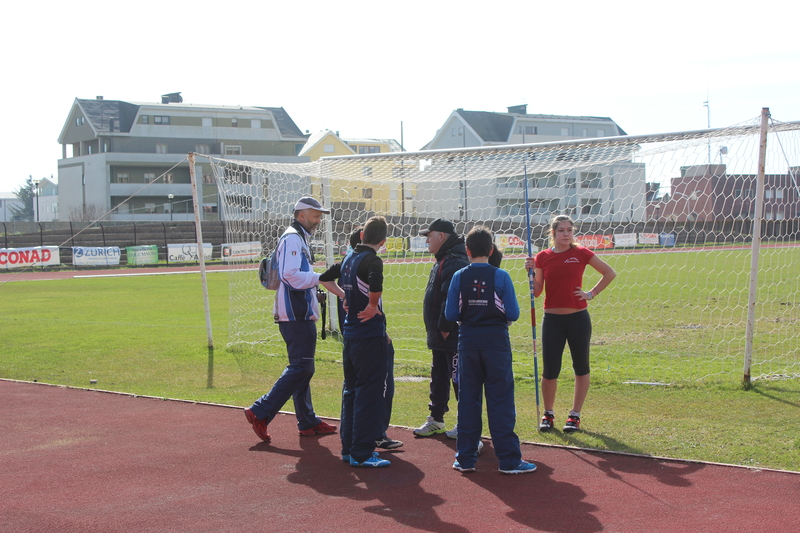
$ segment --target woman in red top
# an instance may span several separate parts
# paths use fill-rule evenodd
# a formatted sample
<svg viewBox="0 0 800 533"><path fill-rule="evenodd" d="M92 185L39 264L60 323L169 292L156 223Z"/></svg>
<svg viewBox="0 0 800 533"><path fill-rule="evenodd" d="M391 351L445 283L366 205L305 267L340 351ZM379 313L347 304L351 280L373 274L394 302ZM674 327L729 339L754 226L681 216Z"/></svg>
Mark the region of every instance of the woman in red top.
<svg viewBox="0 0 800 533"><path fill-rule="evenodd" d="M534 269L534 296L538 297L545 291L544 314L542 325L542 349L543 363L542 392L545 411L539 426L541 431L548 431L554 427L554 404L565 344L569 344L575 375L575 381L573 405L563 430L568 433L576 431L580 428L580 412L588 391L590 382L589 350L592 326L586 303L595 297L609 285L616 276L615 271L592 251L575 243L573 221L568 215L558 215L551 222L550 241L551 247L526 260L525 267ZM584 292L582 288L583 276L586 265L593 267L602 277L591 290Z"/></svg>

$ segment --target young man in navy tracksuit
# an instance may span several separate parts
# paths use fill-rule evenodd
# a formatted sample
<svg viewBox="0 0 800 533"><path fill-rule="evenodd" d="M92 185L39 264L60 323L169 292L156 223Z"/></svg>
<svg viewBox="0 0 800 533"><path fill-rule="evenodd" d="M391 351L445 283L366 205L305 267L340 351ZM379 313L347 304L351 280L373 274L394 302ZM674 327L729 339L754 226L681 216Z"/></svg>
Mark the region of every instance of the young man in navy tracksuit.
<svg viewBox="0 0 800 533"><path fill-rule="evenodd" d="M501 473L514 474L531 472L537 469L535 465L522 460L519 439L514 431L516 419L511 348L507 325L519 318L520 312L512 282L507 272L488 263L493 250L493 236L487 228L478 226L470 231L466 238L466 248L471 264L455 273L451 282L445 307L445 315L448 320L460 322L458 342L458 375L459 387L457 453L453 468L461 472L473 472L475 468L482 425L482 397L485 392L489 428Z"/></svg>
<svg viewBox="0 0 800 533"><path fill-rule="evenodd" d="M344 323L343 371L344 377L340 434L342 442L342 459L357 467L388 467L390 462L380 458L375 450L376 438L383 430L382 422L389 375L388 360L389 352L385 317L382 311L383 262L376 252L385 244L388 230L385 218L377 216L369 219L364 226L362 244L358 245L342 262L340 283L345 295L347 312Z"/></svg>

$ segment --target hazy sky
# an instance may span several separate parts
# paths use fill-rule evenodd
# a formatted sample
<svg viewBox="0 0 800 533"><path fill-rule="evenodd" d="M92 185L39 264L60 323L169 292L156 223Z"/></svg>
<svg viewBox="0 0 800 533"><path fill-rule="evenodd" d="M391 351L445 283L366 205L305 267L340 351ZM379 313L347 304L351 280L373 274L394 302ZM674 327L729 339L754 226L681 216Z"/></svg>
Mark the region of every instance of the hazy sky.
<svg viewBox="0 0 800 533"><path fill-rule="evenodd" d="M345 137L400 138L403 123L405 149L417 150L430 140L454 109L506 112L508 105L528 104L528 113L608 116L630 135L706 129L709 99L711 127L729 126L758 118L762 107L769 107L775 121L800 121L800 47L794 22L800 8L782 0L761 0L755 3L680 0L656 4L623 0L602 2L545 2L534 0L374 2L287 1L101 2L90 0L77 3L16 3L6 9L0 38L6 122L1 134L5 165L0 176L0 191L13 191L28 177L56 177L61 150L57 140L75 98L160 102L160 94L181 91L185 103L284 107L301 130L333 129Z"/></svg>

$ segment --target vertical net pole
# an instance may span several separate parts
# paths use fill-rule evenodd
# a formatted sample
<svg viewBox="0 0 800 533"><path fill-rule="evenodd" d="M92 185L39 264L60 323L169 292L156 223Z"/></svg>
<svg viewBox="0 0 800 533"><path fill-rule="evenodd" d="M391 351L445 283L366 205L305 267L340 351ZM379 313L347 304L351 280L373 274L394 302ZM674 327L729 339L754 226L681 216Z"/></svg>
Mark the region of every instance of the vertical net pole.
<svg viewBox="0 0 800 533"><path fill-rule="evenodd" d="M530 299L531 322L533 351L533 365L535 385L535 393L537 414L536 416L537 424L540 417L540 409L538 367L536 326L535 311L534 278L534 271L532 267L528 272ZM529 258L533 257L532 250L531 224L530 217L530 208L528 188L527 166L524 162L523 167L524 190L527 236L527 249Z"/></svg>
<svg viewBox="0 0 800 533"><path fill-rule="evenodd" d="M769 112L769 108L762 108L761 119L760 140L756 188L755 209L753 217L752 230L751 257L748 306L746 329L743 380L744 386L749 386L751 379L753 340L755 325L755 311L757 291L759 257L761 241L761 231L763 211L766 155Z"/></svg>
<svg viewBox="0 0 800 533"><path fill-rule="evenodd" d="M194 212L198 255L203 293L204 306L209 352L209 361L213 361L213 352L214 346L210 314L210 310L203 244L203 239L200 215L200 208L195 168L195 154L191 152L188 156L193 199L193 208ZM211 382L211 374L209 374L209 382Z"/></svg>
<svg viewBox="0 0 800 533"><path fill-rule="evenodd" d="M331 214L323 216L323 227L324 235L326 267L332 266L335 262L336 248L333 236L333 218L334 214L332 208L333 202L332 197L330 174L326 170L326 166L323 162L318 168L321 181L321 189L320 200L324 206L331 210ZM329 310L327 317L323 318L321 327L323 340L325 337L325 329L328 328L332 331L338 331L338 297L330 292L325 291L326 305L323 309ZM327 325L325 318L327 318Z"/></svg>

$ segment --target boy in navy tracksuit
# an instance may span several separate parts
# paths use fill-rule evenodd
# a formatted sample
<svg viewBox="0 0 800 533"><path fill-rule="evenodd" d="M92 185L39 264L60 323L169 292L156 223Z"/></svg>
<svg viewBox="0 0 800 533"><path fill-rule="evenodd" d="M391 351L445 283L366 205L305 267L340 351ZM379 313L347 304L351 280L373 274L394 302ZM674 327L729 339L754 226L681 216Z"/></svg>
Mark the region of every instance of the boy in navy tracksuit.
<svg viewBox="0 0 800 533"><path fill-rule="evenodd" d="M342 459L357 467L386 467L391 463L379 457L375 449L377 436L383 431L382 422L388 378L388 342L385 317L382 312L382 302L383 262L376 254L386 241L387 225L384 217L376 216L368 220L363 229L363 244L359 245L342 261L340 283L345 295L347 312L344 323L343 373L344 379L340 433L342 444Z"/></svg>
<svg viewBox="0 0 800 533"><path fill-rule="evenodd" d="M445 310L447 320L460 322L458 345L458 373L459 389L457 454L453 468L461 472L474 472L482 424L482 397L485 392L489 428L501 473L516 474L535 471L536 465L522 460L519 439L514 431L516 419L511 348L507 324L518 319L520 312L512 282L507 272L489 264L489 257L493 252L493 236L486 227L475 226L466 237L466 248L471 264L454 274L449 288Z"/></svg>

